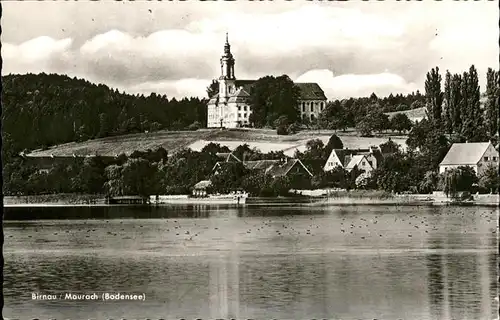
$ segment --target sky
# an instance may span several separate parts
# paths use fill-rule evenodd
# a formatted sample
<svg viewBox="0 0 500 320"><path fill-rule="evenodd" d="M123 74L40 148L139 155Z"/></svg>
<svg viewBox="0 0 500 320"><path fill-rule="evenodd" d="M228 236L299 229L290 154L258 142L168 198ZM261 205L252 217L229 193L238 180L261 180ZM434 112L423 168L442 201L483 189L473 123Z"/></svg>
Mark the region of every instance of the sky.
<svg viewBox="0 0 500 320"><path fill-rule="evenodd" d="M478 71L483 92L487 67L498 69L498 9L496 1L463 2L447 1L443 2L429 1L420 2L370 1L333 2L315 1L239 1L232 2L213 1L133 2L96 1L92 2L31 1L27 2L16 1L2 2L2 74L49 73L65 74L104 84L128 93L148 95L152 92L178 98L194 96L206 97L206 87L220 75L220 60L227 31L235 61L235 75L237 79L256 79L268 75L278 76L286 74L295 82L318 82L330 100L371 95L372 91L380 97L400 93L404 94L419 90L423 93L426 73L437 65L442 72L463 73L474 63Z"/></svg>

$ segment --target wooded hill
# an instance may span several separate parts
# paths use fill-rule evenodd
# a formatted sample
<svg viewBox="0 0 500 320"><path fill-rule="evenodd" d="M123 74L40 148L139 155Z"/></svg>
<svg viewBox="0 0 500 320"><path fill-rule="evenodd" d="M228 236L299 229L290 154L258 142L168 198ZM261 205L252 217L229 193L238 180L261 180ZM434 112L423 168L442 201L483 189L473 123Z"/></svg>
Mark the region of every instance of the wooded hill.
<svg viewBox="0 0 500 320"><path fill-rule="evenodd" d="M82 79L73 78L63 75L40 73L42 74L9 75L2 77L3 126L2 131L5 152L16 153L25 149L34 149L74 141L83 141L95 138L165 129L181 130L190 127L204 127L206 123L206 100L197 98L170 99L166 96L153 93L149 96L125 94L102 84L97 85Z"/></svg>

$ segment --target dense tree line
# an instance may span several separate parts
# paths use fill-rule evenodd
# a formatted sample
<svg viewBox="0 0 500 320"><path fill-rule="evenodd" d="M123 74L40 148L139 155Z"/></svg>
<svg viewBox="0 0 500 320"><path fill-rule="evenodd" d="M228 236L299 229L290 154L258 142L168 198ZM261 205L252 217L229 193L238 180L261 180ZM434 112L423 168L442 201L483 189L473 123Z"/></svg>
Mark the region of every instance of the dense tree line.
<svg viewBox="0 0 500 320"><path fill-rule="evenodd" d="M396 131L400 133L410 131L412 123L405 114L398 114L390 119L385 113L397 111L404 111L419 108L425 106L425 97L417 91L416 95L413 93L405 96L400 94L395 96L391 95L384 98L378 98L374 93L369 97L357 98L353 98L328 102L326 108L321 114L316 124L319 128L334 130L345 130L348 128L356 128L364 136L369 136L374 132L380 132L388 130Z"/></svg>
<svg viewBox="0 0 500 320"><path fill-rule="evenodd" d="M306 174L292 174L285 177L274 178L261 171L249 170L239 161L221 163L214 175L214 166L221 160L216 153L230 151L225 147L211 143L198 152L186 149L170 156L161 148L155 151L135 152L131 156L120 155L111 163L105 163L100 157L88 158L75 158L73 163L63 165L56 162L48 172L39 172L36 167L19 164L20 158L6 165L4 173L4 194L9 195L53 194L62 193L122 195L189 194L199 180L211 179L212 183L211 192L226 193L233 190L242 189L254 196L268 196L287 195L290 189L338 188L347 190L356 189L376 189L394 192L428 193L437 190L442 190L453 197L458 191L471 191L472 187L485 192L494 192L498 190L499 180L497 167L487 168L481 176L477 178L471 168L460 168L455 171L449 171L444 175L438 175L437 166L449 145L446 140L441 147L444 152L430 158L431 152L411 149L404 151L397 144L390 140L379 146L384 156L382 161L371 175L365 176L362 171L355 168L349 171L340 166L326 173L323 169L331 150L344 148L342 142L337 136L333 135L325 146L321 140L312 140L307 143L307 149L303 152L296 152L296 155L313 174L313 178ZM281 152L263 153L246 145L241 145L232 152L237 158L247 160L283 160L287 157ZM428 139L423 142L431 144L441 141Z"/></svg>
<svg viewBox="0 0 500 320"><path fill-rule="evenodd" d="M3 127L4 193L9 194L72 193L106 193L111 195L168 193L173 194L189 193L194 184L211 176L213 167L218 160L216 153L230 150L214 144L207 145L201 152L183 150L171 156L164 150L135 152L128 157L121 155L110 165L104 165L100 158L75 159L72 165L55 165L48 173L40 173L33 167L25 164L16 154L23 149L32 149L60 143L111 135L163 129L191 129L206 123L206 101L193 98L178 101L153 94L147 97L120 93L103 85L93 85L86 81L58 75L23 75L4 76L3 105ZM494 140L498 135L499 72L488 69L485 110L481 108L477 71L473 66L461 75L445 73L443 91L438 67L427 74L425 96L420 94L398 95L380 99L374 93L371 97L329 102L316 126L341 130L355 126L364 136L376 131L393 130L408 133L407 150L403 151L392 142L381 145L386 157L374 172L361 186L356 180L362 172L355 170L348 172L341 167L325 174L323 167L332 149L342 148L342 141L333 135L326 147L321 140L308 141L305 152L296 154L315 176L311 179L302 177L290 177L275 179L257 172L250 172L236 164L227 164L221 176L214 178L214 188L220 192L239 186L243 187L255 195L283 194L291 187L310 188L335 187L347 189L368 188L399 192L428 192L441 188L447 183L461 184L460 178L446 178L437 174L438 166L453 142ZM296 88L287 76L260 78L252 92L251 102L255 108L252 120L257 126L273 126L285 133L295 132L299 125ZM406 116L394 116L390 121L384 112L426 106L428 118L411 126ZM263 154L244 145L233 151L238 158L248 160L285 158L282 152ZM492 169L475 181L482 189L498 190L498 177ZM468 171L464 169L453 174L466 175Z"/></svg>
<svg viewBox="0 0 500 320"><path fill-rule="evenodd" d="M438 73L438 68L434 69L432 81L426 82L426 88L429 87L428 95L434 100L442 95L444 101L442 109L435 105L428 105L429 112L432 116L430 118L436 127L441 128L444 133L453 134L459 141L479 142L491 140L495 141L498 136L498 103L500 95L498 72L489 68L486 76L487 80L486 85L486 102L484 108L480 105L481 95L478 74L476 68L472 65L467 72L463 72L463 74L452 74L448 71L446 72L443 93L440 89L440 81L441 77ZM438 117L436 113L442 111L443 117Z"/></svg>
<svg viewBox="0 0 500 320"><path fill-rule="evenodd" d="M72 78L62 75L40 73L42 74L8 75L2 77L3 133L7 133L4 151L9 155L25 149L34 149L62 143L116 135L164 129L174 130L201 127L206 126L206 101L198 98L169 99L164 95L151 94L147 96L121 93L102 84L96 85L82 79Z"/></svg>
<svg viewBox="0 0 500 320"><path fill-rule="evenodd" d="M189 194L195 184L204 179L212 179L214 187L213 192L227 192L234 189L248 188L252 195L260 195L264 196L284 194L293 186L298 187L299 177L290 177L274 179L262 173L245 169L241 163L224 163L216 176L213 170L216 163L221 160L216 153L230 151L225 147L211 143L198 152L187 149L181 150L170 157L165 149L161 148L154 151L139 152L137 151L128 156L121 154L110 163L105 163L101 157L83 158L75 158L71 164L62 164L55 160L53 166L46 172L38 170L35 166L24 163L22 158L16 157L5 166L3 191L5 195L23 195L69 193L88 194L104 194L112 196L124 195ZM232 151L239 159L254 160L282 160L286 158L282 152L273 152L265 154L244 144Z"/></svg>

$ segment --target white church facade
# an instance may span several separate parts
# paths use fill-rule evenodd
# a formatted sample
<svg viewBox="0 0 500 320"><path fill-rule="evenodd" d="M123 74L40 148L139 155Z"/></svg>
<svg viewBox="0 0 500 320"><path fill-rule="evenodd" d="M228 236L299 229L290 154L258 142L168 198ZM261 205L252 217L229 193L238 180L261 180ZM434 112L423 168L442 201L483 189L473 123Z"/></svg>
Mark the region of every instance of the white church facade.
<svg viewBox="0 0 500 320"><path fill-rule="evenodd" d="M210 98L207 108L207 127L212 128L220 127L229 128L236 128L250 125L249 117L252 111L248 103L251 89L256 80L237 80L234 73L235 60L231 52L227 36L224 48L224 53L220 60L221 70L221 74L218 80L219 88L219 92ZM299 89L300 94L298 101L298 106L302 120L306 118L312 121L318 118L320 114L326 107L327 98L320 86L316 83L294 83Z"/></svg>

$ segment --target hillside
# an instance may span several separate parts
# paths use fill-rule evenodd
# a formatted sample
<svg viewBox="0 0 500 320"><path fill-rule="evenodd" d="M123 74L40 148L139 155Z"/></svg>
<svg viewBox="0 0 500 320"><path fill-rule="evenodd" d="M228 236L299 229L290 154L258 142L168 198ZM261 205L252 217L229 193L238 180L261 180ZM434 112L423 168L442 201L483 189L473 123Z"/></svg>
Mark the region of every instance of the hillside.
<svg viewBox="0 0 500 320"><path fill-rule="evenodd" d="M82 141L104 137L165 129L172 130L182 130L193 125L203 127L206 122L206 100L196 98L177 100L161 95L152 94L148 96L125 94L101 84L94 84L82 79L73 78L63 75L40 73L42 74L8 75L2 77L3 130L5 146L8 146L9 152L16 153L24 149L33 149L75 141Z"/></svg>
<svg viewBox="0 0 500 320"><path fill-rule="evenodd" d="M227 146L231 149L246 143L252 148L256 148L264 152L284 150L287 155L293 156L296 149L304 151L306 142L312 139L320 139L326 143L334 131L305 131L292 135L285 136L276 134L275 130L255 129L212 130L204 129L195 131L162 131L151 133L144 133L134 134L90 140L83 142L75 142L63 144L43 150L38 150L26 155L36 157L55 156L90 155L113 156L123 153L130 155L134 150L143 151L149 149L153 150L161 146L171 153L182 148L189 148L199 152L207 143L214 142ZM399 136L359 137L353 132L336 132L347 148L366 148L373 145L378 145L384 142L389 138L405 147L406 136Z"/></svg>
<svg viewBox="0 0 500 320"><path fill-rule="evenodd" d="M420 121L426 117L426 107L421 107L419 108L402 111L398 111L385 113L387 115L388 115L390 119L395 115L401 113L401 114L405 114L412 122L419 121Z"/></svg>

